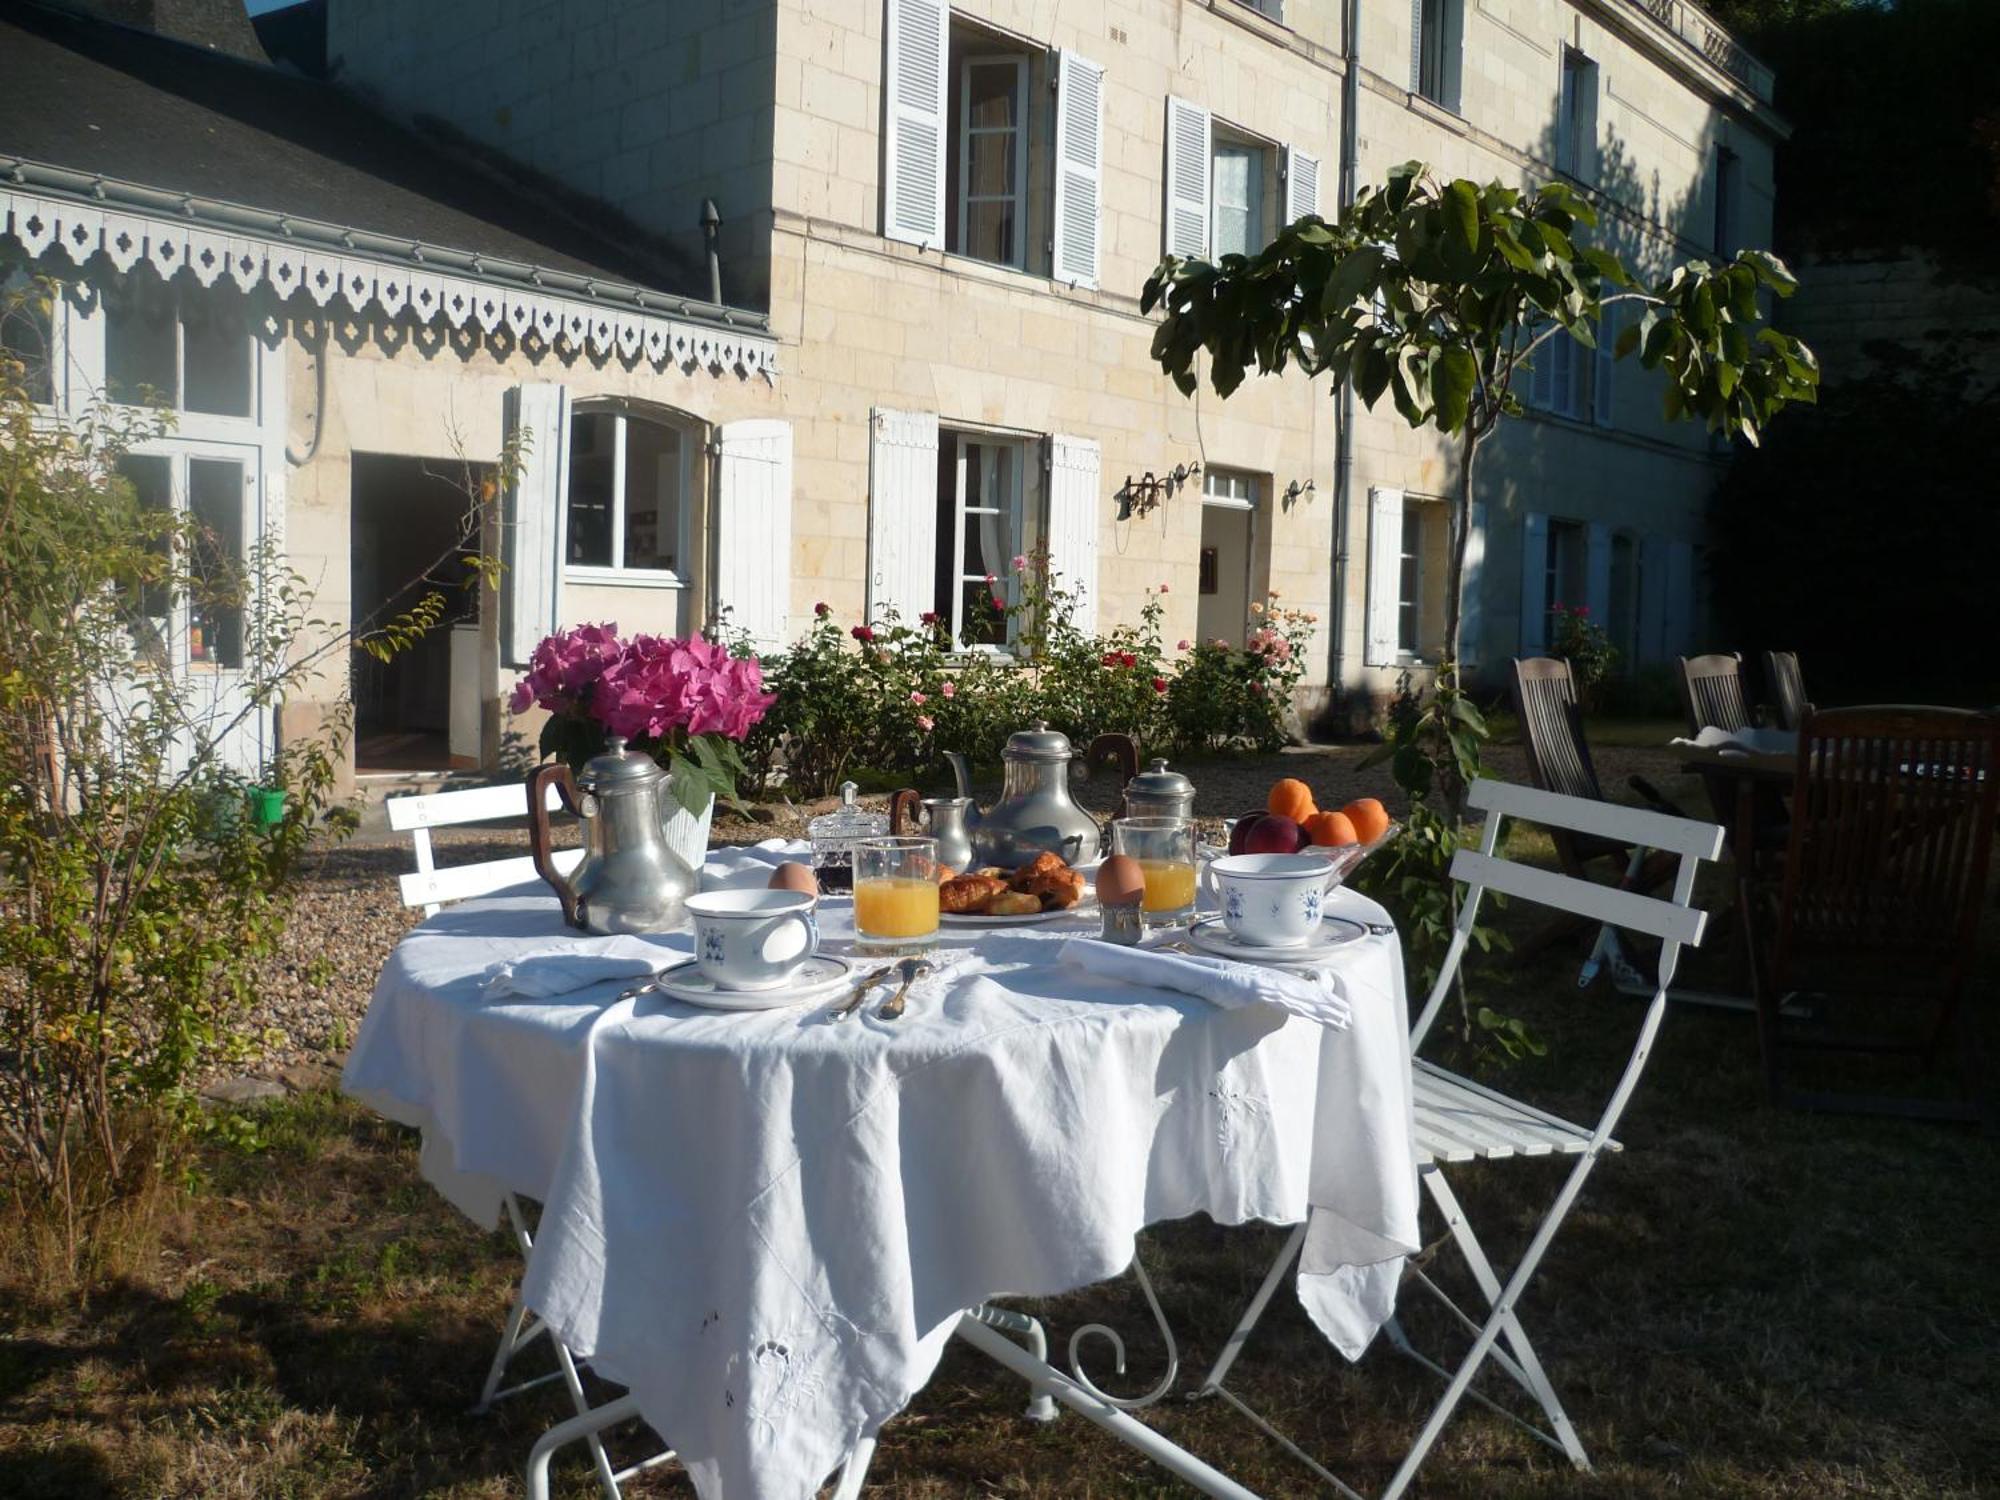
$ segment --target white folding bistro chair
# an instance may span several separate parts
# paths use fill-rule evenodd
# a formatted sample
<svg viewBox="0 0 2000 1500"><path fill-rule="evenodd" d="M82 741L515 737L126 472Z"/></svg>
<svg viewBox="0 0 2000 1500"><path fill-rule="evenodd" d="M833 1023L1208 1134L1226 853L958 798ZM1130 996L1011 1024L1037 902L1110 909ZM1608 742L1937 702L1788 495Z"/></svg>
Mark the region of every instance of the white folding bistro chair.
<svg viewBox="0 0 2000 1500"><path fill-rule="evenodd" d="M437 867L431 837L431 829L528 817L528 796L524 781L466 790L391 799L384 804L392 830L411 834L416 868L398 879L403 906L422 906L427 917L436 914L444 904L490 894L537 878L531 857L521 856ZM496 1402L560 1379L578 1416L607 1409L591 1407L581 1380L582 1362L524 1305L518 1282L501 1339L490 1364L474 1413L484 1413ZM587 1438L598 1480L609 1500L621 1500L621 1481L674 1458L671 1448L624 1469L614 1467L602 1443L599 1426ZM547 1373L502 1385L513 1359L546 1334L557 1368ZM502 1198L509 1229L526 1267L534 1242L527 1214L511 1191ZM582 849L567 849L554 852L553 861L565 874L581 860ZM546 806L551 813L560 809L557 795L551 787Z"/></svg>
<svg viewBox="0 0 2000 1500"><path fill-rule="evenodd" d="M1445 1391L1381 1497L1401 1497L1457 1406L1467 1397L1513 1422L1587 1471L1590 1463L1517 1314L1521 1298L1600 1155L1622 1149L1612 1133L1634 1092L1666 1010L1669 989L1683 945L1700 943L1707 915L1691 905L1698 864L1721 854L1724 830L1713 824L1483 778L1470 787L1469 802L1486 815L1477 851L1461 849L1450 872L1463 888L1457 924L1440 972L1411 1035L1411 1054L1417 1054L1453 985L1486 890L1579 916L1662 942L1651 997L1629 1058L1595 1125L1575 1124L1422 1060L1413 1062L1417 1171L1488 1306L1482 1317L1463 1310L1422 1268L1412 1268L1404 1281L1437 1297L1473 1342L1454 1371L1412 1347L1398 1319L1384 1329L1393 1346L1447 1382ZM1575 1162L1512 1273L1503 1283L1467 1220L1443 1170L1463 1163L1553 1156L1570 1156ZM1502 820L1509 817L1678 855L1671 898L1649 896L1506 860L1498 852ZM1265 1421L1222 1383L1304 1243L1304 1226L1294 1229L1196 1396L1221 1396L1344 1496L1355 1492ZM1547 1430L1522 1419L1471 1387L1474 1377L1489 1358L1533 1399L1547 1419Z"/></svg>

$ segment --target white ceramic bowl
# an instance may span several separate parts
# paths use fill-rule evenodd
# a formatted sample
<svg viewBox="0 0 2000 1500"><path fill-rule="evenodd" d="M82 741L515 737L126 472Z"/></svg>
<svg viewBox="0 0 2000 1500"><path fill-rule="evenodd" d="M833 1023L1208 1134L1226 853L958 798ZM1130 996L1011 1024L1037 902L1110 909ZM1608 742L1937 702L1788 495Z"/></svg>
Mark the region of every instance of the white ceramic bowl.
<svg viewBox="0 0 2000 1500"><path fill-rule="evenodd" d="M1302 946L1319 927L1325 894L1335 872L1325 857L1312 853L1228 855L1214 860L1208 866L1225 925L1231 934L1245 942L1266 947Z"/></svg>

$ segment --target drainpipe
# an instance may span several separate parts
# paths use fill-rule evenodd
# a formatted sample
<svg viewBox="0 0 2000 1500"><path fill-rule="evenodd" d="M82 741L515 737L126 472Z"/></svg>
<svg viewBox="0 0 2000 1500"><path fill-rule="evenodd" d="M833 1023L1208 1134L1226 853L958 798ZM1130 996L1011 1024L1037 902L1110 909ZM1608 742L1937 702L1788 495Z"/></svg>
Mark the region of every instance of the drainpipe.
<svg viewBox="0 0 2000 1500"><path fill-rule="evenodd" d="M712 198L703 198L699 222L705 241L710 290L710 302L717 307L722 306L722 294L719 243L719 232L722 222L718 207Z"/></svg>
<svg viewBox="0 0 2000 1500"><path fill-rule="evenodd" d="M1336 430L1335 529L1331 609L1330 699L1344 691L1344 630L1349 561L1349 521L1353 484L1356 405L1351 383L1343 382L1338 395ZM1340 155L1338 178L1338 210L1343 213L1356 199L1358 170L1358 111L1360 66L1358 44L1360 0L1345 0L1343 26L1344 75L1341 94Z"/></svg>

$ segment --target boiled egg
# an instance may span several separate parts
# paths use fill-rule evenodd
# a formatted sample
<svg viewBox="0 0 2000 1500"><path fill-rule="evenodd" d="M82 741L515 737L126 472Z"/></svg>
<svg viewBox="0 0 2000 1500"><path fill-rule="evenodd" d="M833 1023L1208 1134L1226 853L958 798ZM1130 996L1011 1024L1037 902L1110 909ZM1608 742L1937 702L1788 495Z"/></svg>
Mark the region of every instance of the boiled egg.
<svg viewBox="0 0 2000 1500"><path fill-rule="evenodd" d="M1144 893L1144 872L1137 860L1127 855L1112 855L1105 859L1096 871L1095 886L1099 902L1105 906L1135 906L1141 903Z"/></svg>
<svg viewBox="0 0 2000 1500"><path fill-rule="evenodd" d="M768 881L768 889L796 892L817 899L820 893L819 885L813 871L806 865L796 862L787 862L776 866Z"/></svg>

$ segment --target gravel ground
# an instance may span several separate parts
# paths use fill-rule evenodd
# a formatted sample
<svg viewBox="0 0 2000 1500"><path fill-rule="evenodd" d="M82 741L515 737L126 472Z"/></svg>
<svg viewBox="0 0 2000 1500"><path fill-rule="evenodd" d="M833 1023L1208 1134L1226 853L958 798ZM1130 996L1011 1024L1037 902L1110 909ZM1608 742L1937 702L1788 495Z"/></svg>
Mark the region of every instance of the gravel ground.
<svg viewBox="0 0 2000 1500"><path fill-rule="evenodd" d="M334 847L312 858L301 882L296 914L260 988L260 1002L246 1021L247 1030L267 1038L260 1076L338 1063L353 1039L384 959L422 913L400 906L396 880L414 866L407 837L382 834ZM1406 809L1384 766L1360 769L1372 746L1307 746L1272 756L1245 756L1193 764L1186 768L1197 787L1197 817L1216 821L1262 807L1271 782L1281 776L1297 776L1310 783L1321 806L1336 807L1358 796L1379 796L1397 817ZM1624 801L1626 777L1640 772L1692 814L1707 811L1692 783L1676 779L1670 759L1660 750L1607 747L1595 755L1603 784ZM761 808L756 822L725 816L716 823L715 842L733 845L767 837L803 837L807 819L833 805L832 800ZM524 854L526 837L517 830L441 830L432 837L440 866ZM1099 814L1108 813L1117 793L1111 776L1101 774L1078 787L1078 801ZM1499 744L1488 751L1493 774L1525 781L1527 772L1518 747ZM864 804L882 808L886 798L866 798ZM982 802L990 799L993 788L981 787Z"/></svg>

